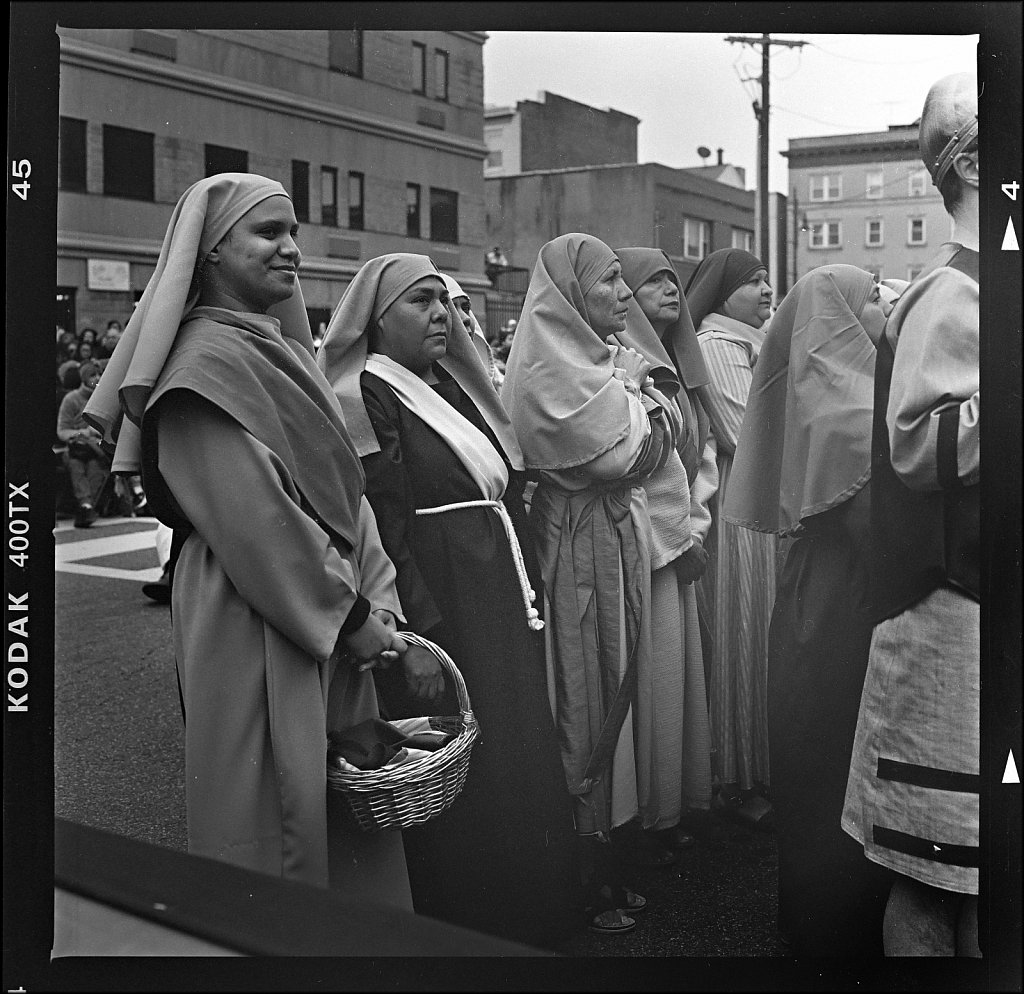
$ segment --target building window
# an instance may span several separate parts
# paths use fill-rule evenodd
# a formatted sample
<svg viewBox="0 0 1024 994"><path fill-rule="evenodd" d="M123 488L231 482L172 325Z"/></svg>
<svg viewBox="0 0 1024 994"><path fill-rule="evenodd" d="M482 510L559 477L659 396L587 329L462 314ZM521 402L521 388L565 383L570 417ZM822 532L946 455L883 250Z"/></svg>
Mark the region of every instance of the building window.
<svg viewBox="0 0 1024 994"><path fill-rule="evenodd" d="M683 256L690 259L702 259L709 253L709 224L705 221L700 221L684 217Z"/></svg>
<svg viewBox="0 0 1024 994"><path fill-rule="evenodd" d="M204 144L204 173L206 177L227 172L248 173L248 151L210 144Z"/></svg>
<svg viewBox="0 0 1024 994"><path fill-rule="evenodd" d="M884 182L883 179L883 172L880 170L868 172L866 178L866 191L865 195L867 199L880 199L883 195Z"/></svg>
<svg viewBox="0 0 1024 994"><path fill-rule="evenodd" d="M911 282L919 276L923 268L921 264L913 264L908 266L906 279Z"/></svg>
<svg viewBox="0 0 1024 994"><path fill-rule="evenodd" d="M841 199L841 176L837 174L812 174L809 178L809 200L814 201L829 201Z"/></svg>
<svg viewBox="0 0 1024 994"><path fill-rule="evenodd" d="M364 230L364 174L359 172L349 172L348 179L348 227L352 230Z"/></svg>
<svg viewBox="0 0 1024 994"><path fill-rule="evenodd" d="M416 93L426 95L426 46L420 43L412 42L412 91Z"/></svg>
<svg viewBox="0 0 1024 994"><path fill-rule="evenodd" d="M406 184L406 202L407 236L413 238L421 238L421 187L417 184Z"/></svg>
<svg viewBox="0 0 1024 994"><path fill-rule="evenodd" d="M503 150L490 150L487 155L486 162L486 167L493 168L502 167L503 163Z"/></svg>
<svg viewBox="0 0 1024 994"><path fill-rule="evenodd" d="M449 97L449 57L448 52L435 48L435 88L434 93L435 99L448 102Z"/></svg>
<svg viewBox="0 0 1024 994"><path fill-rule="evenodd" d="M328 31L329 49L329 68L343 74L362 78L363 72L363 31L356 29L348 30Z"/></svg>
<svg viewBox="0 0 1024 994"><path fill-rule="evenodd" d="M908 233L907 240L909 245L922 245L926 244L926 227L924 218L910 218L908 221Z"/></svg>
<svg viewBox="0 0 1024 994"><path fill-rule="evenodd" d="M321 167L321 223L326 226L336 227L338 223L337 204L337 180L338 172L335 167Z"/></svg>
<svg viewBox="0 0 1024 994"><path fill-rule="evenodd" d="M753 232L742 229L732 228L731 247L744 250L748 252L753 252L753 247L754 237Z"/></svg>
<svg viewBox="0 0 1024 994"><path fill-rule="evenodd" d="M809 223L809 248L816 249L840 247L841 242L841 221L819 221Z"/></svg>
<svg viewBox="0 0 1024 994"><path fill-rule="evenodd" d="M908 197L922 197L927 195L928 189L928 185L930 178L927 170L918 170L909 174L908 181Z"/></svg>
<svg viewBox="0 0 1024 994"><path fill-rule="evenodd" d="M154 201L154 137L152 133L108 125L103 125L103 192L107 195L150 201Z"/></svg>
<svg viewBox="0 0 1024 994"><path fill-rule="evenodd" d="M86 192L86 121L61 116L59 120L59 189L69 191Z"/></svg>
<svg viewBox="0 0 1024 994"><path fill-rule="evenodd" d="M884 235L883 220L879 219L866 220L865 243L869 246L882 246L884 243Z"/></svg>
<svg viewBox="0 0 1024 994"><path fill-rule="evenodd" d="M300 222L309 222L309 163L301 160L292 160L292 190L291 194L296 220Z"/></svg>
<svg viewBox="0 0 1024 994"><path fill-rule="evenodd" d="M430 187L430 215L431 239L435 241L446 242L454 244L458 244L458 192Z"/></svg>

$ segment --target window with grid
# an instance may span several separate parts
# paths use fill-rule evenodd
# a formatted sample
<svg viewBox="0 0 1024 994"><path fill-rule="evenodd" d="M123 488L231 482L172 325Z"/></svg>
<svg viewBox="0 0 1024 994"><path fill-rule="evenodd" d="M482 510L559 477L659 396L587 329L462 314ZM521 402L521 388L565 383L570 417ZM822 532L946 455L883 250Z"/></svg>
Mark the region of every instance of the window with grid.
<svg viewBox="0 0 1024 994"><path fill-rule="evenodd" d="M930 178L927 170L922 169L909 174L908 179L908 197L922 197L927 195Z"/></svg>
<svg viewBox="0 0 1024 994"><path fill-rule="evenodd" d="M107 195L149 201L154 201L154 135L148 132L108 125L103 125L103 192Z"/></svg>
<svg viewBox="0 0 1024 994"><path fill-rule="evenodd" d="M86 192L86 121L62 116L59 120L59 189L67 191Z"/></svg>
<svg viewBox="0 0 1024 994"><path fill-rule="evenodd" d="M880 170L866 172L866 189L865 196L869 199L878 199L882 197L884 192L884 173Z"/></svg>
<svg viewBox="0 0 1024 994"><path fill-rule="evenodd" d="M348 227L352 230L364 230L364 174L360 172L348 172Z"/></svg>
<svg viewBox="0 0 1024 994"><path fill-rule="evenodd" d="M308 222L310 218L309 211L309 188L310 168L308 162L300 160L292 160L292 178L291 195L297 222Z"/></svg>
<svg viewBox="0 0 1024 994"><path fill-rule="evenodd" d="M908 266L906 279L911 282L919 276L923 268L921 264L913 264Z"/></svg>
<svg viewBox="0 0 1024 994"><path fill-rule="evenodd" d="M435 86L434 93L435 99L447 102L449 98L449 57L448 52L440 49L435 49Z"/></svg>
<svg viewBox="0 0 1024 994"><path fill-rule="evenodd" d="M816 249L840 247L841 242L841 221L819 221L809 223L809 248Z"/></svg>
<svg viewBox="0 0 1024 994"><path fill-rule="evenodd" d="M837 174L812 174L809 178L809 200L814 201L829 201L841 199L841 176Z"/></svg>
<svg viewBox="0 0 1024 994"><path fill-rule="evenodd" d="M357 77L363 77L363 31L358 29L328 31L329 41L329 68L340 73Z"/></svg>
<svg viewBox="0 0 1024 994"><path fill-rule="evenodd" d="M416 42L412 42L412 89L414 93L426 95L426 63L427 53L426 45Z"/></svg>
<svg viewBox="0 0 1024 994"><path fill-rule="evenodd" d="M708 222L684 217L683 252L684 257L692 259L702 259L709 253L710 227Z"/></svg>
<svg viewBox="0 0 1024 994"><path fill-rule="evenodd" d="M754 239L753 232L742 229L732 228L731 247L741 249L749 252L753 252L753 241Z"/></svg>
<svg viewBox="0 0 1024 994"><path fill-rule="evenodd" d="M436 188L430 188L430 223L431 231L430 236L431 240L458 244L458 192Z"/></svg>
<svg viewBox="0 0 1024 994"><path fill-rule="evenodd" d="M926 227L924 218L910 218L908 221L908 233L907 240L909 245L921 245L926 244Z"/></svg>
<svg viewBox="0 0 1024 994"><path fill-rule="evenodd" d="M338 172L335 167L321 167L321 223L326 226L336 227L338 222L337 201L337 180Z"/></svg>
<svg viewBox="0 0 1024 994"><path fill-rule="evenodd" d="M417 184L406 184L406 205L407 237L421 238L421 187Z"/></svg>
<svg viewBox="0 0 1024 994"><path fill-rule="evenodd" d="M221 173L232 172L248 173L248 151L211 144L204 144L204 175L208 177Z"/></svg>
<svg viewBox="0 0 1024 994"><path fill-rule="evenodd" d="M884 227L883 220L879 219L870 219L866 221L865 243L870 246L882 246L884 242Z"/></svg>

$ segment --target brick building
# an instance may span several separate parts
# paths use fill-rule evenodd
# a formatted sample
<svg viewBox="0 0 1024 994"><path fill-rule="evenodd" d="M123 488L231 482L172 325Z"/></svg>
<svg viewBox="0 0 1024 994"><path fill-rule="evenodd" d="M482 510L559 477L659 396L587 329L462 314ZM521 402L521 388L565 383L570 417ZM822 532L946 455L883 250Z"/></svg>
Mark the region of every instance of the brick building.
<svg viewBox="0 0 1024 994"><path fill-rule="evenodd" d="M613 109L601 110L542 90L536 100L519 100L515 107L486 107L484 135L488 150L485 172L487 178L541 169L637 162L637 130L640 119Z"/></svg>
<svg viewBox="0 0 1024 994"><path fill-rule="evenodd" d="M195 181L219 171L250 171L278 179L292 195L300 224L303 290L315 333L363 261L385 252L406 251L428 254L482 303L484 238L482 49L487 35L471 31L159 30L60 28L60 182L57 236L57 322L73 329L127 319L152 273L170 214L181 193Z"/></svg>
<svg viewBox="0 0 1024 994"><path fill-rule="evenodd" d="M794 279L823 264L845 263L871 271L879 278L911 279L918 274L940 244L949 238L951 227L940 196L919 156L918 122L908 125L893 125L883 132L791 139L787 150L780 153L788 159L790 200L787 223Z"/></svg>

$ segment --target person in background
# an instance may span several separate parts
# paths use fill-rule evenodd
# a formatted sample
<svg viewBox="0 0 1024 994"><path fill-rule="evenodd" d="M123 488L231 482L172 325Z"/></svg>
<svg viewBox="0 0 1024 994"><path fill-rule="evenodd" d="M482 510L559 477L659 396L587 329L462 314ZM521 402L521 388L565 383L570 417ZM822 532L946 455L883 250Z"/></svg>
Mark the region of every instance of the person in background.
<svg viewBox="0 0 1024 994"><path fill-rule="evenodd" d="M158 518L183 535L172 587L172 631L185 724L185 792L189 852L309 885L342 888L352 897L411 908L400 833L366 834L351 826L345 802L327 783L328 734L378 715L371 668L407 660L413 650L395 633L404 617L394 584L394 568L384 552L363 489L363 473L334 394L312 359L312 338L298 280L297 224L291 202L280 183L254 174L226 173L202 179L183 193L172 215L155 271L85 413L116 448L115 470L143 472L146 494Z"/></svg>
<svg viewBox="0 0 1024 994"><path fill-rule="evenodd" d="M691 277L684 292L710 376L704 398L716 450L719 485L712 509L713 523L708 543L709 567L701 582L704 610L712 609L709 704L713 749L713 771L718 781L717 809L755 825L769 827L770 804L764 795L769 787L767 711L767 644L770 616L775 597L775 537L739 528L721 518L721 508L728 496L733 457L752 376L771 313L772 291L765 266L757 257L741 249L721 249L706 256Z"/></svg>
<svg viewBox="0 0 1024 994"><path fill-rule="evenodd" d="M755 367L722 515L731 524L790 539L779 577L768 642L768 714L773 811L779 851L779 927L793 955L824 957L881 956L881 922L891 875L866 860L840 826L858 711L871 641L870 592L871 411L877 342L886 321L872 274L852 266L832 265L813 270L796 283L772 318Z"/></svg>
<svg viewBox="0 0 1024 994"><path fill-rule="evenodd" d="M451 301L459 313L460 318L470 336L493 385L499 390L504 375L496 364L494 355L479 323L472 310L471 299L455 279L447 274L442 274Z"/></svg>
<svg viewBox="0 0 1024 994"><path fill-rule="evenodd" d="M103 358L110 359L122 333L121 323L115 320L111 320L108 324L105 333L98 346L98 354Z"/></svg>
<svg viewBox="0 0 1024 994"><path fill-rule="evenodd" d="M95 356L96 348L89 340L83 340L78 343L75 355L80 364L92 362L100 357Z"/></svg>
<svg viewBox="0 0 1024 994"><path fill-rule="evenodd" d="M659 703L659 735L657 779L662 799L651 813L660 840L671 848L686 849L695 841L679 824L690 811L709 811L711 798L710 737L704 667L694 584L703 574L708 560L703 545L711 522L705 493L703 501L694 489L702 463L709 478L718 483L714 455L707 445L709 421L698 396L709 378L675 269L662 249L629 247L616 250L627 286L633 291L635 303L655 334L657 354L643 341L635 347L669 365L682 387L671 402L682 422L675 453L667 464L644 482L652 524L652 628L657 634L654 674L659 683L654 694Z"/></svg>
<svg viewBox="0 0 1024 994"><path fill-rule="evenodd" d="M981 956L978 931L980 742L980 589L979 172L977 79L971 73L947 75L930 87L920 119L920 153L953 223L951 238L897 300L878 345L875 382L872 458L872 638L842 819L842 828L862 845L865 857L896 872L882 924L886 956Z"/></svg>
<svg viewBox="0 0 1024 994"><path fill-rule="evenodd" d="M462 793L449 811L404 833L414 905L418 913L545 948L567 937L575 925L571 805L565 791L555 731L547 702L541 624L534 603L541 585L522 499L522 457L513 428L483 365L475 343L451 301L446 280L427 256L397 252L368 261L353 279L332 316L318 360L338 396L366 472L366 489L386 550L396 567L398 592L412 626L447 651L463 676L481 731ZM422 704L408 701L386 676L377 683L390 716L423 715ZM449 693L434 713L457 714L459 704Z"/></svg>
<svg viewBox="0 0 1024 994"><path fill-rule="evenodd" d="M619 261L605 243L587 233L568 233L549 242L540 250L510 354L502 392L528 468L540 477L530 510L546 593L548 686L581 845L581 874L588 896L590 929L615 935L635 928L634 913L644 911L647 901L626 885L624 870L610 840L611 831L637 818L649 805L654 762L650 611L650 524L642 482L668 460L675 441L674 429L665 412L666 398L653 387L650 362L634 350L606 343L608 337L625 331L631 290L623 283Z"/></svg>
<svg viewBox="0 0 1024 994"><path fill-rule="evenodd" d="M78 509L74 521L75 528L89 528L98 518L97 506L110 472L110 458L101 446L101 434L82 416L86 406L92 396L101 377L100 369L92 362L84 362L77 370L81 385L66 394L62 400L58 412L56 433L58 440L68 446L62 457L67 470Z"/></svg>
<svg viewBox="0 0 1024 994"><path fill-rule="evenodd" d="M98 338L98 334L96 330L90 326L85 326L78 333L77 338L78 344L87 343L95 349Z"/></svg>
<svg viewBox="0 0 1024 994"><path fill-rule="evenodd" d="M496 245L489 251L485 255L485 276L494 284L498 274L508 267L509 263L500 247Z"/></svg>

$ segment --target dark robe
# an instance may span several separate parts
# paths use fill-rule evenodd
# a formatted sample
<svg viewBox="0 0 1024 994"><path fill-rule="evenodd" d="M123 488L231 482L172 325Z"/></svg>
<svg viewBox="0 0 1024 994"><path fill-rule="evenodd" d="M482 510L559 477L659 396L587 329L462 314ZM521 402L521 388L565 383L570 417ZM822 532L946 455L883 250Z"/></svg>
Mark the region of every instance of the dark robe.
<svg viewBox="0 0 1024 994"><path fill-rule="evenodd" d="M506 532L493 508L470 508L417 517L414 509L482 498L479 489L447 443L427 424L400 403L388 384L364 371L361 380L364 402L382 451L363 457L367 496L376 515L384 546L396 567L398 591L410 628L446 649L461 672L482 734L472 752L465 789L449 810L426 824L403 831L416 912L534 945L550 945L567 935L574 925L573 855L575 846L571 810L547 695L542 634L530 630ZM400 670L377 675L384 708L389 716L458 713L458 704L450 690L442 704L417 702L404 696ZM504 498L522 546L539 608L542 604L540 581L522 499L525 476L510 469L510 482ZM490 429L458 384L449 377L434 390L497 445Z"/></svg>
<svg viewBox="0 0 1024 994"><path fill-rule="evenodd" d="M870 585L868 573L870 482L847 501L804 520L804 529L792 542L779 578L769 634L768 705L773 804L779 852L779 923L796 956L882 956L882 918L891 880L890 873L864 857L862 847L842 831L840 824L872 632L868 608Z"/></svg>

